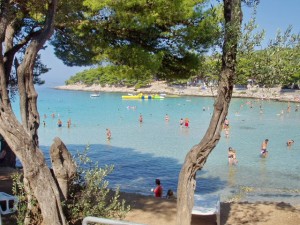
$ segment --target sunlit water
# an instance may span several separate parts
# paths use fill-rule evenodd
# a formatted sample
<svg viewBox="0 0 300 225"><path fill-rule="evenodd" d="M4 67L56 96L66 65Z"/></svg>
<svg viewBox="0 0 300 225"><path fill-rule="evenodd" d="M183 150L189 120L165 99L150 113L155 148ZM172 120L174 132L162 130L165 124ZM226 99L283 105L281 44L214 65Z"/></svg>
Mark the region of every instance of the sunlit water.
<svg viewBox="0 0 300 225"><path fill-rule="evenodd" d="M193 97L167 98L163 100L122 100L120 93L101 93L100 98L90 98L89 92L55 90L48 88L39 88L38 106L41 119L41 125L39 129L39 137L41 148L49 161L49 149L55 136L60 137L73 155L78 151L82 152L88 144L90 148L89 156L101 165L112 164L116 165L114 171L108 178L111 187L120 186L122 191L151 195L150 189L154 186L154 178L160 178L166 193L166 189L173 189L176 193L179 172L187 152L196 144L200 142L209 124L213 107L213 98L203 97ZM224 132L220 141L209 157L203 169L197 173L197 193L220 193L224 201L239 194L242 187L250 187L252 191L246 194L245 200L260 200L283 201L300 204L299 174L300 168L300 112L295 112L295 104L291 103L292 109L290 113L286 112L288 103L263 101L262 105L264 113L260 113L259 101L246 99L232 99L228 118L230 122L230 137L225 139ZM230 145L237 150L238 166L228 166L227 150ZM261 143L265 138L269 138L269 157L265 159L259 157ZM180 128L179 119L187 117L190 121L190 128ZM295 143L290 150L286 146L287 139L294 139ZM112 132L112 138L108 143L105 128L109 128ZM63 127L57 128L58 117L63 121ZM67 129L67 121L70 117L72 121L72 127ZM139 114L143 115L144 121L141 125L138 121ZM248 107L247 101L253 101L253 108ZM164 118L167 113L171 120L167 123ZM128 106L135 106L136 110L128 109ZM282 110L286 111L282 115L278 115ZM57 117L50 117L53 112ZM47 125L43 127L43 119Z"/></svg>

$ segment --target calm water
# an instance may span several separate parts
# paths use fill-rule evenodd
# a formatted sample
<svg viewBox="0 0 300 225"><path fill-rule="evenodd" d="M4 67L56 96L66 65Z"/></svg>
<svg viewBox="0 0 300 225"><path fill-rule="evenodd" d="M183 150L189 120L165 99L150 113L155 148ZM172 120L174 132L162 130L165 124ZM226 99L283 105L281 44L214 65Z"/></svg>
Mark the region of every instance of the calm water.
<svg viewBox="0 0 300 225"><path fill-rule="evenodd" d="M120 93L102 93L99 98L89 98L89 92L55 90L48 88L39 88L38 108L41 116L41 125L39 132L41 149L45 152L48 162L49 158L48 152L54 137L58 136L63 140L72 154L84 150L86 146L90 145L90 157L101 165L114 164L116 169L108 178L112 187L119 185L122 191L133 192L150 195L150 190L154 185L155 178L160 178L165 191L170 188L176 191L178 175L186 154L192 146L200 142L209 124L213 107L213 99L204 97L192 97L170 98L162 100L122 100ZM288 103L265 101L261 103L265 113L260 113L258 101L253 101L253 109L246 103L250 99L233 99L228 117L231 127L230 136L227 140L223 133L220 142L210 155L203 169L197 173L197 193L220 193L225 200L234 195L244 186L252 188L252 192L248 193L245 199L250 201L258 199L262 200L283 201L300 204L299 172L300 168L300 112L295 112L295 104L291 103L292 109L290 113L286 113ZM228 165L227 150L230 145L237 150L238 165L234 167ZM269 139L269 157L264 160L259 157L261 143L265 138ZM188 117L190 121L190 129L179 127L180 117ZM295 144L290 150L286 146L287 139L295 139ZM108 143L105 128L110 128L112 132L112 139ZM145 121L141 124L137 121L141 112ZM63 127L57 128L58 117L63 121ZM70 117L72 121L72 127L67 129L67 121ZM164 118L167 113L171 120L167 123ZM128 106L135 106L136 110L128 109ZM286 111L282 116L278 115L282 110ZM56 116L54 120L51 116L53 112ZM45 119L46 127L42 124ZM45 113L47 118L42 118Z"/></svg>

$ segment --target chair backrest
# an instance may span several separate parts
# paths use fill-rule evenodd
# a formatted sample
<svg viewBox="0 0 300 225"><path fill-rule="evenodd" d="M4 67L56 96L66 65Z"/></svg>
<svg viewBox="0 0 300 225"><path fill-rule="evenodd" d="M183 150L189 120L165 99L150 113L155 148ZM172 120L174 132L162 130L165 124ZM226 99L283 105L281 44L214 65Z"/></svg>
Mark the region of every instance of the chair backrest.
<svg viewBox="0 0 300 225"><path fill-rule="evenodd" d="M4 215L7 214L15 212L17 210L18 198L16 196L10 195L4 192L0 192L0 214Z"/></svg>

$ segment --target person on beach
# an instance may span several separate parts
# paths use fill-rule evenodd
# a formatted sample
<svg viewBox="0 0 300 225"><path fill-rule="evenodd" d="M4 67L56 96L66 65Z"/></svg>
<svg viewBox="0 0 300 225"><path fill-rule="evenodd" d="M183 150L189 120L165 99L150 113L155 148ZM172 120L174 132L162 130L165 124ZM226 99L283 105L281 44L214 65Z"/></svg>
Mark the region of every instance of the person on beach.
<svg viewBox="0 0 300 225"><path fill-rule="evenodd" d="M288 140L286 144L287 144L288 147L291 147L293 145L294 141L295 140L289 139L291 140Z"/></svg>
<svg viewBox="0 0 300 225"><path fill-rule="evenodd" d="M156 183L156 187L155 189L151 189L152 192L154 192L154 196L158 198L161 198L163 194L163 189L161 185L160 179L156 179L155 182Z"/></svg>
<svg viewBox="0 0 300 225"><path fill-rule="evenodd" d="M112 135L110 129L106 128L106 132L107 140L110 140Z"/></svg>
<svg viewBox="0 0 300 225"><path fill-rule="evenodd" d="M264 158L267 157L268 153L267 148L269 140L267 139L266 139L262 142L261 149L261 153L260 153L262 158L263 156Z"/></svg>
<svg viewBox="0 0 300 225"><path fill-rule="evenodd" d="M236 151L231 147L229 147L228 152L228 161L229 165L236 165L238 162L236 156Z"/></svg>
<svg viewBox="0 0 300 225"><path fill-rule="evenodd" d="M141 113L139 117L139 122L142 123L143 121L143 117Z"/></svg>
<svg viewBox="0 0 300 225"><path fill-rule="evenodd" d="M62 122L59 118L57 123L58 127L62 127Z"/></svg>

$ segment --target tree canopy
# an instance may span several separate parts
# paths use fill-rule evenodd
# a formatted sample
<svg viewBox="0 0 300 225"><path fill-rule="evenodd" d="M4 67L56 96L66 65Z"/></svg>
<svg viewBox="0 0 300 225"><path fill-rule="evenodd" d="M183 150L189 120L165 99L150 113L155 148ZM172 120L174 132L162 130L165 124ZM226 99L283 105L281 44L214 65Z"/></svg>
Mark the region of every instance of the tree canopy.
<svg viewBox="0 0 300 225"><path fill-rule="evenodd" d="M89 50L95 48L97 44L84 48L89 51L85 62L98 64L104 61L108 63L101 64L98 69L93 69L79 73L69 79L65 84L72 84L80 81L88 85L95 83L102 84L136 86L146 85L155 78L178 82L184 81L184 83L196 79L217 82L221 67L220 41L223 39L219 35L223 32L222 17L219 6L213 8L207 7L206 1L198 4L187 15L193 15L188 19L180 18L172 19L167 30L158 29L162 23L167 24L166 20L158 24L157 20L158 16L151 15L157 10L153 6L153 11L146 10L144 14L140 12L136 18L146 24L142 28L139 21L138 25L128 18L123 20L124 14L134 15L131 10L127 11L129 6L125 7L116 7L120 15L109 17L110 21L105 23L108 30L104 37L106 45L98 45L99 53ZM262 47L265 31L259 31L256 22L256 8L254 8L252 18L244 24L241 37L239 41L237 63L237 75L236 84L246 85L249 79L254 80L258 85L270 87L299 82L299 64L297 58L299 58L299 35L293 34L291 26L284 32L279 31L274 40L270 40L268 46ZM76 60L85 60L81 56L82 52L77 54L61 52L61 58L68 64L77 66ZM73 61L69 62L65 54L70 54L80 56L75 59L71 57ZM90 8L99 10L103 5L91 3ZM207 36L214 37L207 42ZM136 4L132 2L128 4L132 7ZM199 22L196 27L195 22L197 17ZM143 35L150 30L151 35ZM103 25L99 25L97 30L102 29ZM114 22L122 20L117 26ZM62 34L58 32L57 39ZM190 6L196 2L189 2ZM81 46L75 50L80 51ZM153 27L157 28L154 33ZM89 55L92 51L94 56ZM85 37L82 30L81 35ZM107 37L108 33L113 35ZM211 17L216 14L216 18ZM141 39L139 43L137 37ZM143 3L139 1L140 6ZM172 18L171 14L168 18Z"/></svg>
<svg viewBox="0 0 300 225"><path fill-rule="evenodd" d="M57 28L51 43L55 46L55 53L66 65L73 66L108 64L114 67L120 76L126 79L139 81L141 77L145 77L169 79L187 77L196 73L201 65L200 60L203 52L207 52L209 48L217 43L222 32L220 25L221 9L211 7L206 0L199 1L191 0L178 0L174 1L152 0L142 1L138 0L122 1L116 1L112 0L100 1L84 0L80 10L74 17L72 22L57 24Z"/></svg>

